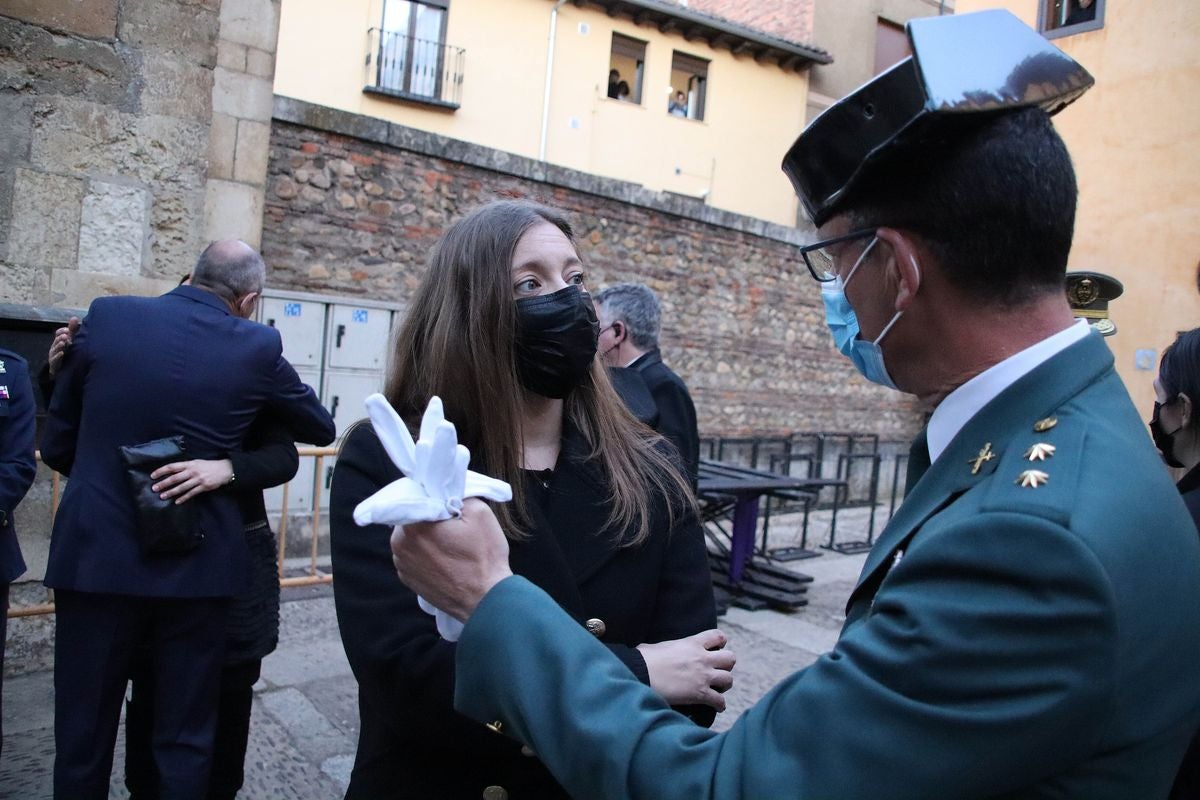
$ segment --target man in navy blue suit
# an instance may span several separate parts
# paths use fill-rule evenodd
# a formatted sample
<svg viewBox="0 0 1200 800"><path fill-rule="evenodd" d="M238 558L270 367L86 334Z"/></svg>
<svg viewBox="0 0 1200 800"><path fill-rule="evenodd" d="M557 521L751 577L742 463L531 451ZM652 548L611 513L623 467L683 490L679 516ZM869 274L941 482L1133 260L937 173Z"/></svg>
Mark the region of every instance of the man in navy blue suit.
<svg viewBox="0 0 1200 800"><path fill-rule="evenodd" d="M55 521L45 583L56 591L57 619L55 665L55 798L107 798L116 731L130 663L139 644L149 644L156 689L153 747L161 797L203 798L211 757L228 600L245 580L248 556L234 492L217 490L189 499L206 538L188 553L152 553L139 546L137 511L118 448L182 434L189 459L214 459L240 449L247 430L258 415L284 422L298 441L327 445L335 436L333 421L284 358L278 332L249 321L265 280L265 266L260 256L244 242L211 244L198 260L191 283L158 298L111 297L95 300L57 377L41 447L45 463L70 477Z"/></svg>
<svg viewBox="0 0 1200 800"><path fill-rule="evenodd" d="M30 487L36 473L34 449L35 425L35 404L26 362L15 353L0 348L0 601L0 676L2 676L6 633L9 584L26 570L16 534L14 511Z"/></svg>

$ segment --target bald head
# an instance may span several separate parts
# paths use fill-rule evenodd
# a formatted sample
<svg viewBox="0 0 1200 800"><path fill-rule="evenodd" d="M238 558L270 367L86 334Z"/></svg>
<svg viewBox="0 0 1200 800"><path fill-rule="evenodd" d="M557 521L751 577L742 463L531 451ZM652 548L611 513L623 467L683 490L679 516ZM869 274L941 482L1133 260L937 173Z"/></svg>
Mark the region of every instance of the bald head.
<svg viewBox="0 0 1200 800"><path fill-rule="evenodd" d="M226 240L212 243L203 251L192 274L192 285L207 289L217 294L230 303L234 303L248 295L260 293L264 285L266 268L263 259L255 249L240 240Z"/></svg>

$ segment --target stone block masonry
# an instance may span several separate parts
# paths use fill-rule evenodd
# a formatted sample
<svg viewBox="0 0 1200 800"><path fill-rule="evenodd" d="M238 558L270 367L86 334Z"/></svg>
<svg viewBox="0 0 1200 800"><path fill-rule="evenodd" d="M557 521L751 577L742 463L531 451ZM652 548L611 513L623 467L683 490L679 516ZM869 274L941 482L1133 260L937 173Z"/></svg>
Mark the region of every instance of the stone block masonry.
<svg viewBox="0 0 1200 800"><path fill-rule="evenodd" d="M697 407L702 435L772 435L815 430L873 432L885 439L908 439L920 428L921 416L909 399L866 383L830 345L818 288L800 262L795 246L811 234L653 193L634 185L581 173L375 120L277 97L271 139L263 238L273 288L407 303L419 282L429 250L448 225L476 206L503 197L530 198L567 211L575 228L591 288L622 281L642 281L657 291L664 305L662 343L666 360L688 382Z"/></svg>

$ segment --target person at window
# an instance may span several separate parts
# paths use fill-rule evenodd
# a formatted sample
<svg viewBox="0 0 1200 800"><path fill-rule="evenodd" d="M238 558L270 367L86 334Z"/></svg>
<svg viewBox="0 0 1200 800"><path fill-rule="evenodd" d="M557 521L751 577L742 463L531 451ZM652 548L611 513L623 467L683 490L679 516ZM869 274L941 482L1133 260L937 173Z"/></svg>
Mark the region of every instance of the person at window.
<svg viewBox="0 0 1200 800"><path fill-rule="evenodd" d="M686 95L681 91L676 91L673 96L668 105L668 110L669 114L681 117L687 117L688 112Z"/></svg>
<svg viewBox="0 0 1200 800"><path fill-rule="evenodd" d="M1196 525L1200 529L1200 327L1182 334L1164 351L1154 386L1156 398L1149 426L1154 443L1168 466L1187 471L1176 485ZM1170 796L1171 800L1183 800L1200 797L1200 734L1192 742L1185 756Z"/></svg>
<svg viewBox="0 0 1200 800"><path fill-rule="evenodd" d="M732 684L733 657L718 630L704 538L686 480L669 445L631 417L610 385L596 348L598 325L570 225L558 212L526 202L504 201L486 205L453 225L433 250L425 276L398 336L384 394L403 419L415 426L431 397L437 395L472 458L471 468L510 482L515 499L495 507L508 532L514 569L539 586L625 665L627 672L699 723L707 726L725 705L720 692ZM390 525L356 526L352 515L357 504L400 477L369 422L353 427L338 457L331 488L331 541L335 604L343 644L359 686L360 738L347 798L474 798L496 796L563 799L566 795L537 757L500 729L469 720L452 710L457 644L443 639L412 591L397 579L389 547Z"/></svg>
<svg viewBox="0 0 1200 800"><path fill-rule="evenodd" d="M1096 11L1095 0L1070 0L1072 7L1064 23L1063 27L1093 21L1095 18Z"/></svg>
<svg viewBox="0 0 1200 800"><path fill-rule="evenodd" d="M618 89L621 82L620 72L616 69L610 69L608 78L607 97L614 99L618 99Z"/></svg>
<svg viewBox="0 0 1200 800"><path fill-rule="evenodd" d="M617 86L616 98L621 101L632 102L630 95L630 85L624 80L620 80Z"/></svg>

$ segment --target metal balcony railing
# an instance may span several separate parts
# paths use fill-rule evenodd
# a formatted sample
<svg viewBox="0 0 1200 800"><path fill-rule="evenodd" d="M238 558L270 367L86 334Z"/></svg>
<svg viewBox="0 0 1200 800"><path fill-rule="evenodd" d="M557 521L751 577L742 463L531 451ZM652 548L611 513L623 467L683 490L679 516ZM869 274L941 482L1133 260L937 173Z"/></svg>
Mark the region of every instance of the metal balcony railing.
<svg viewBox="0 0 1200 800"><path fill-rule="evenodd" d="M368 82L365 91L452 109L460 107L465 57L465 50L439 41L421 39L397 32L372 28L368 30L370 42L370 53L367 58Z"/></svg>

